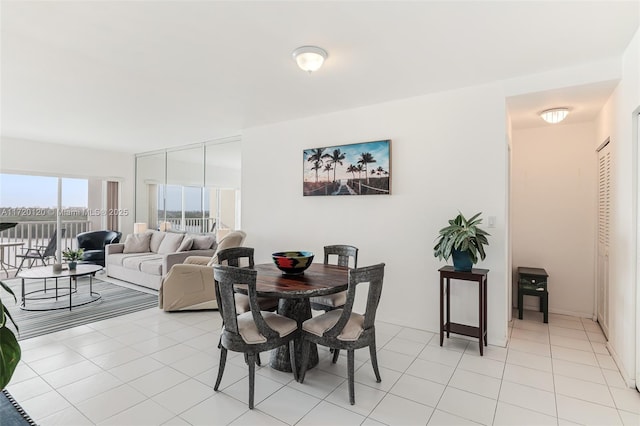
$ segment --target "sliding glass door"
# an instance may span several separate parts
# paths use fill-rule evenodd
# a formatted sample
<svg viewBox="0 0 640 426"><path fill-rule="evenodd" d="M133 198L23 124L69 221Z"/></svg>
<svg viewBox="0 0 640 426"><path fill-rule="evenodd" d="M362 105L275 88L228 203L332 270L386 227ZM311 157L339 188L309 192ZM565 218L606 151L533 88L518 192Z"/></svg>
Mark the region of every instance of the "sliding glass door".
<svg viewBox="0 0 640 426"><path fill-rule="evenodd" d="M136 210L135 221L147 223L149 228L156 229L192 232L210 232L217 231L221 234L240 227L240 139L234 139L212 142L175 149L136 155Z"/></svg>
<svg viewBox="0 0 640 426"><path fill-rule="evenodd" d="M110 182L97 178L75 178L1 173L0 178L0 220L4 222L17 223L12 227L0 232L0 243L22 243L21 246L3 246L1 255L6 264L15 265L15 252L23 249L47 245L58 229L62 229L61 250L69 247L76 248L77 242L76 237L80 232L103 229L119 230L119 217L126 213L118 210L118 182Z"/></svg>

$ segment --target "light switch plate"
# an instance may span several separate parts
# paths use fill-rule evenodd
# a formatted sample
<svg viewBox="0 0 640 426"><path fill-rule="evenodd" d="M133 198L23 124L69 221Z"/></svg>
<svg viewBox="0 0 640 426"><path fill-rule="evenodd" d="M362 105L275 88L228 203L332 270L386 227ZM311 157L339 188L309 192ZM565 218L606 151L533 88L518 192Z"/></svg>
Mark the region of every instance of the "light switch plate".
<svg viewBox="0 0 640 426"><path fill-rule="evenodd" d="M488 219L488 227L491 228L495 228L496 222L496 217L494 216L489 216Z"/></svg>

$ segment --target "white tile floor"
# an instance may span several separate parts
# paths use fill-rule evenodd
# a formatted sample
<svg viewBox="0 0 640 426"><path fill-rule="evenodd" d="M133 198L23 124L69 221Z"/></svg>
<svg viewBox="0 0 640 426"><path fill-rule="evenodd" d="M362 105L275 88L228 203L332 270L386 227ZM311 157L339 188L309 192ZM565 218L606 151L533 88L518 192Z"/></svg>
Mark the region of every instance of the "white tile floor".
<svg viewBox="0 0 640 426"><path fill-rule="evenodd" d="M295 382L290 374L282 373L265 366L257 369L255 407L251 412L247 407L248 378L242 355L228 359L220 393L213 391L219 356L217 346L220 321L218 312L164 313L156 308L23 341L23 359L8 389L39 425L218 425L284 425L441 425L494 424L499 425L640 424L640 393L626 387L604 344L604 339L597 324L589 320L551 314L549 325L542 323L538 313L528 311L524 321L514 320L509 348L488 346L484 357L479 357L477 344L460 338L450 338L442 349L435 334L384 323L376 325L382 383L375 383L367 349L356 351L356 406L349 405L346 378L346 358L342 355L337 365L331 364L328 350L320 349L320 366L308 372L304 385Z"/></svg>

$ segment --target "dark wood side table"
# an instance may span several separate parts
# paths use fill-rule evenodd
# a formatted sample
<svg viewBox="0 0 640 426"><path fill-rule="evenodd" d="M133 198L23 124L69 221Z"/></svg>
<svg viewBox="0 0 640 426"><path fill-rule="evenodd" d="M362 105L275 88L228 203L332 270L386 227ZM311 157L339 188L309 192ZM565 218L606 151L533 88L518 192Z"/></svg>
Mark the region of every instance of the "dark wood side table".
<svg viewBox="0 0 640 426"><path fill-rule="evenodd" d="M523 318L523 296L526 295L535 296L540 298L540 312L543 312L543 322L548 324L548 290L547 286L548 274L543 268L518 267L518 316L521 321Z"/></svg>
<svg viewBox="0 0 640 426"><path fill-rule="evenodd" d="M453 333L478 338L480 355L483 356L483 346L487 346L487 277L489 270L483 269L474 269L470 272L465 272L455 271L453 266L446 266L439 269L440 275L440 346L443 345L445 331L448 339L450 333ZM479 326L477 327L456 323L450 322L450 280L453 279L477 282L478 288ZM445 307L444 306L446 298L446 322L444 317Z"/></svg>

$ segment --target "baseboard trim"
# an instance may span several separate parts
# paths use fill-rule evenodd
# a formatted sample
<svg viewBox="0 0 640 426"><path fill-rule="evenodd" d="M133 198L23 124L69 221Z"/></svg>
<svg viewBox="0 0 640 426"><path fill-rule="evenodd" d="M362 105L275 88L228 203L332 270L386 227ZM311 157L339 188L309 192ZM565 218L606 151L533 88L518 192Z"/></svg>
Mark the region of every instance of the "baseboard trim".
<svg viewBox="0 0 640 426"><path fill-rule="evenodd" d="M621 360L615 349L611 346L610 342L606 342L606 347L614 360L621 374L623 379L629 388L636 388L636 381L627 371L624 367L624 365Z"/></svg>

